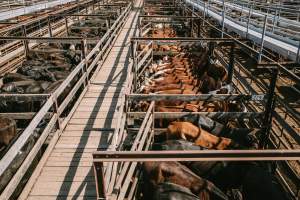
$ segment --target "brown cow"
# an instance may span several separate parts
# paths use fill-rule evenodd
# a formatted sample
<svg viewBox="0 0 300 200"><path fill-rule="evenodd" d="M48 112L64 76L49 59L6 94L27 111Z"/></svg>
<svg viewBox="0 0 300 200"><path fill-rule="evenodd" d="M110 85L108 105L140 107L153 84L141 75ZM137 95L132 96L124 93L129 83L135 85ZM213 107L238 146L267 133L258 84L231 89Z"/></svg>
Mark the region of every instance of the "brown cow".
<svg viewBox="0 0 300 200"><path fill-rule="evenodd" d="M195 174L185 166L177 162L145 162L143 167L144 171L145 180L149 181L151 187L146 189L149 193L152 187L154 190L158 185L162 183L167 182L173 183L187 188L193 193L198 196L202 200L208 200L212 198L210 197L216 196L222 199L227 200L228 198L222 191L209 181L200 177ZM152 194L147 194L150 195Z"/></svg>
<svg viewBox="0 0 300 200"><path fill-rule="evenodd" d="M181 138L186 140L190 140L194 142L195 144L208 149L212 149L223 150L236 145L235 142L230 139L222 137L218 137L214 135L209 133L203 129L200 128L189 122L173 122L168 126L167 131L167 136L176 136L177 138Z"/></svg>

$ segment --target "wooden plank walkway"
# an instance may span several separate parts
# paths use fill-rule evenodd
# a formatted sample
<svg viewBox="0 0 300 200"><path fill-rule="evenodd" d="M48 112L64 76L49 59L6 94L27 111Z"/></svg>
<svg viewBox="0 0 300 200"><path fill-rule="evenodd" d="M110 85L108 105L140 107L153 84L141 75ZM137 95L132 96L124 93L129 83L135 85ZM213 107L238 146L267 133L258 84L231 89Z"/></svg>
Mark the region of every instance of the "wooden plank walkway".
<svg viewBox="0 0 300 200"><path fill-rule="evenodd" d="M22 199L28 199L32 200L41 199L45 200L54 199L96 199L96 191L92 165L92 152L98 149L106 149L111 141L114 130L117 124L118 108L119 103L122 97L122 89L125 85L127 74L127 69L130 64L129 55L130 38L135 34L137 21L138 9L133 9L129 15L129 17L123 28L106 60L101 68L91 81L87 91L77 108L69 122L46 161L36 181L30 189L29 195L22 195ZM141 1L137 0L135 7L141 6Z"/></svg>

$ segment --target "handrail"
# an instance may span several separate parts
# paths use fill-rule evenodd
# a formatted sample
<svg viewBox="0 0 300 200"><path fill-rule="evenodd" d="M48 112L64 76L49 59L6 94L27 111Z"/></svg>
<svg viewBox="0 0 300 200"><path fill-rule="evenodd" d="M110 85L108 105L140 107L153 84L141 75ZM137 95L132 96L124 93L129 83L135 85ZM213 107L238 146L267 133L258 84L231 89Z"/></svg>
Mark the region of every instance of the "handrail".
<svg viewBox="0 0 300 200"><path fill-rule="evenodd" d="M279 36L274 34L272 35L264 37L266 41L265 45L270 48L273 48L273 50L280 54L284 55L292 60L296 60L297 54L297 49L296 45L291 45L277 38ZM220 22L221 20L222 22L222 16L218 13L210 9L205 7L206 4L202 5L197 2L194 0L185 0L185 2L191 5L196 7L201 10L206 10L209 14L211 16L216 20ZM230 18L225 18L224 22L227 27L232 30L241 35L245 36L246 31L246 27L239 24L234 21L229 19ZM248 35L250 39L256 42L260 42L261 36L262 34L258 32L259 31L253 29L249 29Z"/></svg>
<svg viewBox="0 0 300 200"><path fill-rule="evenodd" d="M0 20L4 20L22 15L33 12L41 10L47 8L49 8L63 4L69 3L74 1L76 0L63 0L63 3L62 0L52 0L54 1L50 2L28 6L25 6L21 8L19 8L15 10L10 10L5 12L1 12L0 19Z"/></svg>

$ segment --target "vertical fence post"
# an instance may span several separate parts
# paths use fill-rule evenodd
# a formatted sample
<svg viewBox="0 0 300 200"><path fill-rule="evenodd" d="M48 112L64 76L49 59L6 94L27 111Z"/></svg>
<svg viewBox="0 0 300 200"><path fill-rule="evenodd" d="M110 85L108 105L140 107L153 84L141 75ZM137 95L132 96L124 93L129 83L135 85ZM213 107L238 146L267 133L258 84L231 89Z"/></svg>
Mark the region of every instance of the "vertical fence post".
<svg viewBox="0 0 300 200"><path fill-rule="evenodd" d="M221 36L223 39L224 35L224 29L225 21L225 17L226 13L225 15L226 10L225 5L225 0L223 0L222 9L223 9L222 14L222 31Z"/></svg>
<svg viewBox="0 0 300 200"><path fill-rule="evenodd" d="M50 16L48 16L47 20L48 18L48 28L49 36L52 37L53 35L52 34L51 21Z"/></svg>
<svg viewBox="0 0 300 200"><path fill-rule="evenodd" d="M108 18L106 18L105 22L106 20L106 25L108 31L110 27L110 23Z"/></svg>
<svg viewBox="0 0 300 200"><path fill-rule="evenodd" d="M197 37L200 37L201 33L201 21L199 18L198 22L198 26L196 27L198 27L197 32Z"/></svg>
<svg viewBox="0 0 300 200"><path fill-rule="evenodd" d="M206 9L207 5L206 7L206 2L204 2L204 6L203 17L202 26L204 26L206 17Z"/></svg>
<svg viewBox="0 0 300 200"><path fill-rule="evenodd" d="M276 18L277 20L277 15L278 11L276 8L275 13L275 14L273 18L272 32L273 34L275 29L275 24L277 23Z"/></svg>
<svg viewBox="0 0 300 200"><path fill-rule="evenodd" d="M264 25L262 34L261 43L260 49L258 57L258 63L262 62L261 61L263 50L265 34L266 33L267 21L268 16L266 14L265 16Z"/></svg>
<svg viewBox="0 0 300 200"><path fill-rule="evenodd" d="M247 25L246 38L248 39L249 30L250 22L252 11L252 4L251 7L250 6L248 16Z"/></svg>
<svg viewBox="0 0 300 200"><path fill-rule="evenodd" d="M152 40L151 45L152 50L151 57L151 64L153 64L154 50L154 45Z"/></svg>
<svg viewBox="0 0 300 200"><path fill-rule="evenodd" d="M25 55L25 57L28 57L29 53L29 49L28 40L24 39L26 40L23 40ZM22 30L24 38L25 37L27 37L26 29L25 25L22 25Z"/></svg>
<svg viewBox="0 0 300 200"><path fill-rule="evenodd" d="M270 79L269 91L268 92L268 97L265 108L265 114L263 120L263 127L265 130L265 132L261 141L260 147L266 147L272 125L272 119L273 113L275 106L275 91L276 83L278 75L278 68L273 68L272 71L272 75Z"/></svg>
<svg viewBox="0 0 300 200"><path fill-rule="evenodd" d="M94 162L93 165L94 172L96 185L96 189L97 199L106 199L106 190L104 182L104 178L103 162Z"/></svg>
<svg viewBox="0 0 300 200"><path fill-rule="evenodd" d="M88 85L89 81L88 80L87 68L88 70L88 62L86 58L87 52L87 43L86 39L84 39L81 41L82 53L82 59L86 60L85 61L85 64L84 64L82 72L84 76L85 73L85 77L84 86Z"/></svg>
<svg viewBox="0 0 300 200"><path fill-rule="evenodd" d="M138 16L137 25L137 29L140 31L138 33L139 37L142 37L142 33L141 20L140 16Z"/></svg>
<svg viewBox="0 0 300 200"><path fill-rule="evenodd" d="M296 63L300 63L300 40L299 43L296 57Z"/></svg>
<svg viewBox="0 0 300 200"><path fill-rule="evenodd" d="M131 56L133 61L132 72L133 74L134 90L136 89L136 72L137 66L136 66L137 64L136 57L135 53L136 55L135 47L136 49L136 41L132 40L131 41Z"/></svg>
<svg viewBox="0 0 300 200"><path fill-rule="evenodd" d="M53 111L57 116L57 118L56 125L59 130L62 131L62 127L60 119L60 115L61 113L59 112L59 108L57 100L58 100L58 96L54 95L53 96Z"/></svg>
<svg viewBox="0 0 300 200"><path fill-rule="evenodd" d="M69 30L68 24L68 20L67 16L63 17L65 18L65 24L67 35L68 37L70 35Z"/></svg>
<svg viewBox="0 0 300 200"><path fill-rule="evenodd" d="M152 129L153 133L155 129L155 114L154 116L155 112L155 102L156 104L155 100L153 105L152 112Z"/></svg>
<svg viewBox="0 0 300 200"><path fill-rule="evenodd" d="M210 6L210 0L208 0L206 12L207 12L206 14L208 18L208 11L208 10Z"/></svg>
<svg viewBox="0 0 300 200"><path fill-rule="evenodd" d="M194 20L192 19L190 20L191 26L191 37L193 37L193 32L194 27L193 23L194 25ZM193 15L192 16L193 18Z"/></svg>
<svg viewBox="0 0 300 200"><path fill-rule="evenodd" d="M234 42L231 44L230 57L228 68L228 78L227 82L228 84L232 82L234 70L234 65L235 57L234 52L235 48L235 44Z"/></svg>
<svg viewBox="0 0 300 200"><path fill-rule="evenodd" d="M130 47L131 51L131 57L133 60L134 56L134 41L132 40L130 41L131 43Z"/></svg>
<svg viewBox="0 0 300 200"><path fill-rule="evenodd" d="M214 46L214 42L210 41L209 44L209 59L212 59L213 57Z"/></svg>
<svg viewBox="0 0 300 200"><path fill-rule="evenodd" d="M99 46L99 50L100 56L99 60L101 61L101 64L103 64L103 58L104 60L103 53L104 53L103 50L103 44L102 42Z"/></svg>

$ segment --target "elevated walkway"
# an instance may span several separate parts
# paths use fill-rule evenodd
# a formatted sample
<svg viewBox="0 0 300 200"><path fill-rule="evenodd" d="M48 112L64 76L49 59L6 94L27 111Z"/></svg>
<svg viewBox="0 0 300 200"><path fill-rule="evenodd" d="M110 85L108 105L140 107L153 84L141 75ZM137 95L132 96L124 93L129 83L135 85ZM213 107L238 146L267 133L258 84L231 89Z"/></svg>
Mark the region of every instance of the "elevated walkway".
<svg viewBox="0 0 300 200"><path fill-rule="evenodd" d="M130 64L130 38L135 34L138 15L138 10L134 8L129 15L128 19L123 28L101 69L94 76L87 91L81 101L65 129L58 140L49 156L45 160L43 166L36 170L26 186L20 198L33 200L40 199L46 200L53 199L96 199L96 190L92 164L92 152L98 149L104 150L108 148L111 143L114 130L117 126L118 106L123 95L123 88L125 85L127 77L127 71ZM135 6L141 5L141 1L137 1Z"/></svg>

